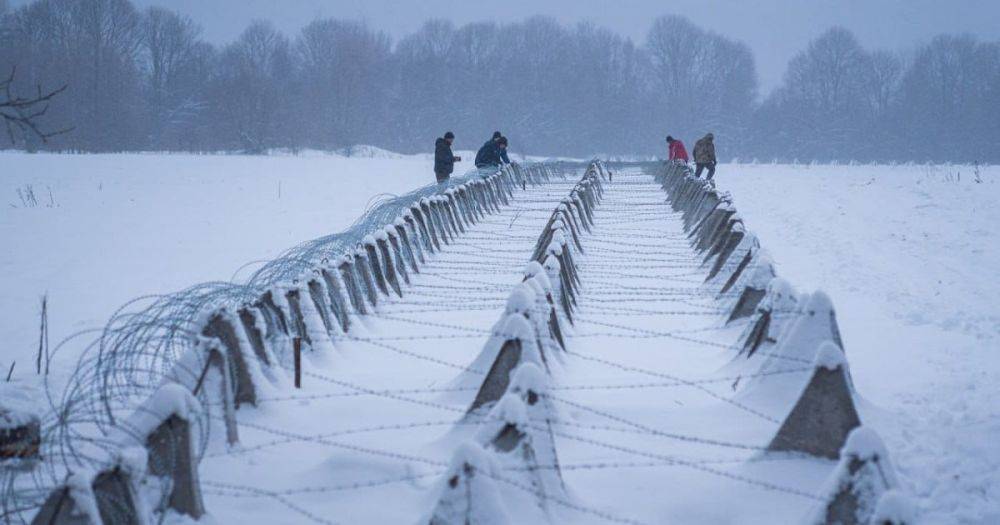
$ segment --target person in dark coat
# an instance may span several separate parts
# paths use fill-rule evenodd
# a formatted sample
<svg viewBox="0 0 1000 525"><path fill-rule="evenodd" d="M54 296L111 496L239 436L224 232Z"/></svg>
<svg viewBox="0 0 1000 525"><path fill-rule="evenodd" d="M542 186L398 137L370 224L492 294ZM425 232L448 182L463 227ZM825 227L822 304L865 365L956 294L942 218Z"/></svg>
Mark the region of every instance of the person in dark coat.
<svg viewBox="0 0 1000 525"><path fill-rule="evenodd" d="M451 174L454 170L454 163L461 161L461 157L454 155L451 148L454 138L454 134L450 131L445 133L443 138L437 138L435 145L435 158L434 167L437 183L443 183L449 180Z"/></svg>
<svg viewBox="0 0 1000 525"><path fill-rule="evenodd" d="M502 162L505 164L511 164L507 152L508 144L508 140L505 136L501 136L497 141L498 152Z"/></svg>
<svg viewBox="0 0 1000 525"><path fill-rule="evenodd" d="M703 170L707 168L708 171L707 180L712 180L715 172L716 160L716 156L714 144L714 137L712 133L708 133L701 139L696 142L693 153L696 166L696 177L700 177Z"/></svg>
<svg viewBox="0 0 1000 525"><path fill-rule="evenodd" d="M500 131L495 131L493 135L492 140L496 143L499 149L500 140L503 139L504 141L504 147L500 148L499 155L504 164L509 164L511 163L508 156L506 147L507 145L506 139Z"/></svg>
<svg viewBox="0 0 1000 525"><path fill-rule="evenodd" d="M498 164L486 164L487 157L480 157L481 154L486 154L488 146L492 145L497 151L495 152L502 164L511 164L506 150L506 138L502 135L500 131L495 131L490 140L485 143L480 149L476 159L476 163L477 167L480 167L480 160L483 160L483 166L490 165L500 165ZM505 143L505 147L500 148L499 144L501 139L504 139ZM494 157L490 156L491 160Z"/></svg>
<svg viewBox="0 0 1000 525"><path fill-rule="evenodd" d="M494 167L503 164L503 158L506 154L505 151L507 142L505 137L502 136L496 139L491 139L482 146L477 153L475 164L477 168Z"/></svg>

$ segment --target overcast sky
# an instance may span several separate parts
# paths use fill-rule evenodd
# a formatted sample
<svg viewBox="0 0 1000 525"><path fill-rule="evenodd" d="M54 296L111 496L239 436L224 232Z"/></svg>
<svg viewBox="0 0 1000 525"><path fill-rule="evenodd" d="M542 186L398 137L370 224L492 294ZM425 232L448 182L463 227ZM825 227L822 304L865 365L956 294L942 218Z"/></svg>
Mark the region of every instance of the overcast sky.
<svg viewBox="0 0 1000 525"><path fill-rule="evenodd" d="M853 31L865 46L907 50L939 33L969 32L985 39L1000 40L1000 0L823 0L427 0L133 0L138 6L161 5L192 15L204 28L206 37L216 43L225 43L235 38L253 18L269 19L290 35L316 17L334 17L364 20L398 38L414 31L428 18L449 18L459 24L483 20L512 21L538 14L553 16L566 23L589 20L614 30L641 44L653 18L666 14L682 14L698 25L746 42L755 52L763 91L767 92L780 82L788 59L822 31L834 25L842 25ZM29 0L13 0L12 5L25 4Z"/></svg>

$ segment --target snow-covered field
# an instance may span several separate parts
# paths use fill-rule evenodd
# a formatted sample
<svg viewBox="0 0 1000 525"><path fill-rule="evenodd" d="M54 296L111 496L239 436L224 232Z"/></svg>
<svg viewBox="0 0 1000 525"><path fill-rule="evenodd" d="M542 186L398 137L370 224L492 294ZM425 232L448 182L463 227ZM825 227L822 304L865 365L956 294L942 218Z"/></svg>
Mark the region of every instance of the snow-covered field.
<svg viewBox="0 0 1000 525"><path fill-rule="evenodd" d="M738 210L776 262L778 273L802 291L824 289L834 300L856 388L865 401L861 415L885 437L906 489L918 499L924 523L991 523L1000 521L1000 453L994 443L1000 438L1000 413L995 400L1000 392L1000 282L1000 235L993 226L1000 218L1000 168L982 168L978 183L971 167L721 165L718 186L732 192ZM171 292L198 282L237 277L296 243L348 227L377 193L402 193L432 180L428 156L367 158L320 155L258 157L167 155L74 156L0 153L0 309L0 371L16 359L15 379L30 376L38 335L38 299L48 292L52 344L77 331L97 328L124 302L140 295ZM689 483L660 488L681 494L662 507L672 519L727 523L746 515L760 516L779 500L764 499L706 509L714 488L711 477L692 476ZM581 470L571 473L580 499L619 503L614 512L630 516L629 504L663 496L598 490L599 485L618 478L647 479L631 471ZM211 481L263 472L284 457L252 452L210 458L204 475ZM343 454L308 462L296 457L287 473L305 476L291 481L320 484L342 480L328 469L365 470L372 466ZM343 371L363 384L395 384L384 372L396 362L392 357L348 352ZM278 406L266 406L244 423L296 430L295 424L311 414L310 401L302 400L283 413ZM480 285L500 293L516 283L516 261L527 260L530 238L510 238L511 250L493 261L513 265ZM425 415L371 404L381 425L419 420ZM426 493L435 469L400 473L386 466L381 478L414 478L408 483ZM656 359L641 352L647 343L601 357L631 360L651 369L663 369ZM487 330L502 305L467 312L464 326ZM406 491L388 493L399 499L392 513L427 507L429 502ZM611 224L614 236L597 247L613 256L620 243L628 243L626 225ZM599 261L592 253L588 262L601 275L600 290L623 266ZM242 517L265 516L271 499L231 510ZM585 447L565 447L566 458L582 465L594 460ZM420 449L420 439L403 447L446 460L439 443ZM442 274L458 275L466 259L438 260ZM285 439L248 428L247 445ZM39 205L25 208L16 190L32 185ZM499 245L493 232L469 247L481 253ZM544 205L506 219L539 222ZM392 323L383 319L366 328L376 334L392 330ZM442 347L446 359L462 361L459 346ZM597 394L573 399L595 407L606 400ZM311 401L325 410L322 417L337 421L337 409ZM224 490L216 484L210 504L225 501ZM414 377L393 386L428 387ZM736 434L744 439L762 431L749 426ZM686 363L692 373L716 362ZM68 360L57 356L56 373L69 368ZM301 449L330 453L317 441ZM818 481L807 476L800 483L812 491ZM425 311L443 298L423 297ZM690 420L683 432L705 434ZM758 466L753 474L767 476L773 466ZM469 338L463 344L479 348L482 340ZM627 415L638 420L653 413L642 411ZM677 404L698 400L670 397ZM657 517L639 512L644 522ZM802 513L796 506L786 516Z"/></svg>
<svg viewBox="0 0 1000 525"><path fill-rule="evenodd" d="M125 302L141 295L173 292L197 283L246 276L262 262L301 242L345 229L362 214L371 199L383 193L400 194L434 181L430 156L389 156L375 150L375 158L312 154L298 156L180 155L68 155L0 153L0 275L2 280L0 336L0 365L6 373L12 359L17 359L15 378L32 372L38 341L40 297L48 293L51 346L77 331L102 327L110 315ZM31 186L38 206L26 207L17 192Z"/></svg>
<svg viewBox="0 0 1000 525"><path fill-rule="evenodd" d="M973 166L792 166L742 165L721 167L717 185L733 192L736 207L776 260L778 273L802 289L822 289L832 295L858 391L870 404L864 415L875 418L908 488L920 499L925 523L1000 523L1000 359L1000 232L1000 168L980 168L979 183Z"/></svg>

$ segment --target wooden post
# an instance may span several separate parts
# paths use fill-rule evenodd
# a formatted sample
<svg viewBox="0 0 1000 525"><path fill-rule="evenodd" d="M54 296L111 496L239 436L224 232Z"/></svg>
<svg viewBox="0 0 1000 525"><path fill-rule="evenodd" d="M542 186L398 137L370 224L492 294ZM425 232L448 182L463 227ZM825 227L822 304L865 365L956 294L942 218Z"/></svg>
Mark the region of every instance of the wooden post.
<svg viewBox="0 0 1000 525"><path fill-rule="evenodd" d="M301 352L302 346L300 337L295 337L293 340L294 364L294 385L296 389L301 388Z"/></svg>

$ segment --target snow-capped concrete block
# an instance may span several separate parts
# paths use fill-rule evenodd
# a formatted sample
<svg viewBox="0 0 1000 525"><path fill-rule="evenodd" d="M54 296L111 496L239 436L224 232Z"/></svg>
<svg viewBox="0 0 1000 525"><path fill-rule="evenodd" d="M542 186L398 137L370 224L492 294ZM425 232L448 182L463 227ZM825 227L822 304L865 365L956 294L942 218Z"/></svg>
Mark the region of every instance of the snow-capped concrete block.
<svg viewBox="0 0 1000 525"><path fill-rule="evenodd" d="M787 334L781 342L782 349L786 355L793 355L803 359L812 359L815 351L823 341L831 340L843 350L842 341L833 306L829 297L824 292L816 292L806 297L803 303L801 312Z"/></svg>
<svg viewBox="0 0 1000 525"><path fill-rule="evenodd" d="M847 377L847 365L842 352L833 342L822 342L816 354L815 370L791 411L768 446L768 450L800 452L836 460L851 431L861 425Z"/></svg>
<svg viewBox="0 0 1000 525"><path fill-rule="evenodd" d="M197 519L205 513L199 481L192 423L200 413L200 406L196 398L180 385L173 383L166 383L135 411L124 426L136 434L132 437L146 449L146 470L147 475L170 479L166 486L170 491L162 501L163 507L157 510L169 508Z"/></svg>
<svg viewBox="0 0 1000 525"><path fill-rule="evenodd" d="M727 242L735 228L742 225L742 220L738 214L734 214L732 217L718 228L709 243L709 248L703 259L703 264L707 264L710 259L719 255L726 246Z"/></svg>
<svg viewBox="0 0 1000 525"><path fill-rule="evenodd" d="M167 381L173 381L190 388L193 395L197 396L204 390L208 398L216 400L221 409L228 443L233 444L239 441L235 410L233 370L228 360L228 354L222 350L222 343L216 338L198 337L193 349L180 358L166 378Z"/></svg>
<svg viewBox="0 0 1000 525"><path fill-rule="evenodd" d="M460 232L465 233L468 224L464 212L455 192L453 190L449 190L446 194L449 209Z"/></svg>
<svg viewBox="0 0 1000 525"><path fill-rule="evenodd" d="M432 212L431 208L427 199L422 199L419 204L419 209L421 213L417 215L417 219L429 234L430 241L429 245L432 245L431 251L441 251L439 237L440 233Z"/></svg>
<svg viewBox="0 0 1000 525"><path fill-rule="evenodd" d="M378 290L373 273L373 268L367 255L360 252L355 252L353 256L353 267L355 272L359 278L364 295L371 307L376 307L379 300Z"/></svg>
<svg viewBox="0 0 1000 525"><path fill-rule="evenodd" d="M415 222L416 226L415 227L419 232L419 239L422 243L422 248L426 250L429 253L435 253L435 244L432 240L430 233L430 230L424 217L424 214L421 206L414 204L410 209L411 220Z"/></svg>
<svg viewBox="0 0 1000 525"><path fill-rule="evenodd" d="M317 296L322 302L318 304L314 301L309 290L301 285L296 285L287 292L286 296L293 312L298 312L293 316L297 319L296 324L301 323L301 328L307 337L302 339L307 340L311 350L321 352L332 352L334 348L330 335L333 329L332 323L328 320L325 322L318 307L326 302L321 300L325 294L320 290Z"/></svg>
<svg viewBox="0 0 1000 525"><path fill-rule="evenodd" d="M730 222L735 214L735 210L720 207L713 213L714 217L710 218L701 229L697 230L693 240L695 249L700 253L710 249L717 238Z"/></svg>
<svg viewBox="0 0 1000 525"><path fill-rule="evenodd" d="M286 337L290 336L290 330L285 312L278 307L275 298L275 291L269 290L264 292L254 305L262 315L265 321L267 332L267 338L272 340L280 336Z"/></svg>
<svg viewBox="0 0 1000 525"><path fill-rule="evenodd" d="M446 244L450 244L450 234L441 210L440 203L436 198L429 198L427 199L429 223L433 224L436 232L440 241Z"/></svg>
<svg viewBox="0 0 1000 525"><path fill-rule="evenodd" d="M265 340L265 323L262 319L258 310L250 306L245 306L238 309L237 313L245 335L253 351L259 362L268 367L274 363L273 357L268 350Z"/></svg>
<svg viewBox="0 0 1000 525"><path fill-rule="evenodd" d="M765 342L775 342L770 337L770 327L772 319L772 313L770 308L764 308L759 311L753 321L748 332L743 340L743 344L739 354L749 359L760 349Z"/></svg>
<svg viewBox="0 0 1000 525"><path fill-rule="evenodd" d="M443 198L443 204L447 214L448 218L453 230L456 234L465 233L465 227L462 221L456 204L452 196L446 194ZM500 191L500 197L504 204L508 204L505 194Z"/></svg>
<svg viewBox="0 0 1000 525"><path fill-rule="evenodd" d="M232 366L232 378L234 389L234 403L237 409L243 402L255 406L257 402L257 386L254 380L256 375L251 372L252 363L248 357L253 356L249 343L243 336L242 330L238 330L231 316L224 310L220 310L211 315L203 327L201 335L205 337L218 339L225 350L227 359Z"/></svg>
<svg viewBox="0 0 1000 525"><path fill-rule="evenodd" d="M337 266L349 301L357 314L363 315L367 313L367 308L362 287L354 267L353 259L345 259Z"/></svg>
<svg viewBox="0 0 1000 525"><path fill-rule="evenodd" d="M753 260L756 251L751 247L746 250L739 262L731 274L728 276L719 293L720 297L725 294L738 282Z"/></svg>
<svg viewBox="0 0 1000 525"><path fill-rule="evenodd" d="M535 293L531 286L523 282L516 286L509 296L505 306L505 315L516 314L520 314L525 315L529 314L536 304L536 300Z"/></svg>
<svg viewBox="0 0 1000 525"><path fill-rule="evenodd" d="M319 317L325 329L329 334L340 329L334 317L329 300L329 294L326 292L325 285L318 276L309 279L306 285L306 289L316 313Z"/></svg>
<svg viewBox="0 0 1000 525"><path fill-rule="evenodd" d="M405 223L395 225L396 235L392 240L394 247L409 264L411 270L415 273L419 273L419 266L416 255L416 249L410 240L410 236Z"/></svg>
<svg viewBox="0 0 1000 525"><path fill-rule="evenodd" d="M396 271L406 285L411 285L409 273L407 269L407 259L405 246L402 241L401 234L393 227L387 227L389 244L388 251L392 253L392 258L394 262ZM416 267L415 259L411 261L413 267ZM405 229L400 228L404 236L405 234Z"/></svg>
<svg viewBox="0 0 1000 525"><path fill-rule="evenodd" d="M278 303L280 307L284 310L290 326L293 335L299 337L305 345L313 346L313 340L311 331L306 326L303 310L303 305L301 293L297 286L291 286L284 290L284 295L276 295L276 297L284 297L284 303Z"/></svg>
<svg viewBox="0 0 1000 525"><path fill-rule="evenodd" d="M564 314L571 325L574 323L573 316L573 303L570 297L570 291L566 288L568 287L563 278L562 266L559 260L554 257L547 257L542 260L542 265L554 287L553 293L559 297L559 304L562 309Z"/></svg>
<svg viewBox="0 0 1000 525"><path fill-rule="evenodd" d="M464 218L465 223L468 225L474 225L477 221L477 214L467 188L466 183L456 188L455 198L461 214Z"/></svg>
<svg viewBox="0 0 1000 525"><path fill-rule="evenodd" d="M514 373L508 389L483 421L477 437L487 450L494 451L499 462L510 475L523 478L520 483L537 488L537 504L544 508L550 496L564 496L565 488L561 475L552 427L557 418L548 400L548 377L536 364L527 362L520 365Z"/></svg>
<svg viewBox="0 0 1000 525"><path fill-rule="evenodd" d="M335 268L323 268L320 273L328 298L330 310L335 320L339 325L342 332L347 333L350 329L350 320L348 303L350 302L350 298L344 299L347 292L345 284Z"/></svg>
<svg viewBox="0 0 1000 525"><path fill-rule="evenodd" d="M707 282L715 278L727 263L729 259L748 235L741 224L735 224L725 241L708 275L704 281Z"/></svg>
<svg viewBox="0 0 1000 525"><path fill-rule="evenodd" d="M809 522L819 525L860 525L892 523L912 523L912 511L901 496L892 494L898 485L894 469L882 441L874 431L867 427L857 427L849 436L840 454L840 460L823 491L827 502L816 508ZM877 520L879 513L888 519Z"/></svg>
<svg viewBox="0 0 1000 525"><path fill-rule="evenodd" d="M401 267L394 258L389 246L388 235L383 239L377 239L377 245L381 261L381 268L386 281L399 298L403 296L399 279L399 270L405 272L405 268Z"/></svg>
<svg viewBox="0 0 1000 525"><path fill-rule="evenodd" d="M742 275L734 275L735 279L729 280L720 292L720 297L734 289L742 289L732 306L727 324L739 319L751 316L756 312L761 302L765 297L772 281L777 277L770 258L759 249L755 250L748 250L748 254L753 260L748 268L743 270Z"/></svg>
<svg viewBox="0 0 1000 525"><path fill-rule="evenodd" d="M126 468L116 465L95 475L90 471L79 471L69 476L65 485L55 489L44 502L32 521L32 525L104 525L108 524L143 525L149 522L150 517L146 515L144 507L140 502L135 481Z"/></svg>
<svg viewBox="0 0 1000 525"><path fill-rule="evenodd" d="M498 324L497 329L484 349L484 353L496 353L488 372L482 382L475 398L467 412L472 413L485 406L491 405L501 398L509 386L512 372L523 363L532 363L544 368L544 362L538 350L534 329L526 318L519 314L511 314ZM499 341L499 351L494 350ZM477 363L484 360L477 359Z"/></svg>
<svg viewBox="0 0 1000 525"><path fill-rule="evenodd" d="M370 272L379 291L388 297L389 291L387 283L387 273L384 271L378 255L376 246L374 243L370 244L364 244L364 248Z"/></svg>

